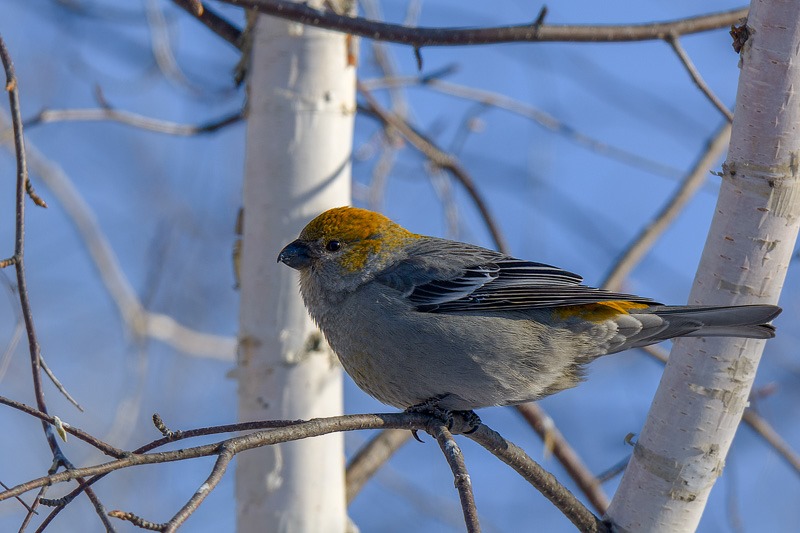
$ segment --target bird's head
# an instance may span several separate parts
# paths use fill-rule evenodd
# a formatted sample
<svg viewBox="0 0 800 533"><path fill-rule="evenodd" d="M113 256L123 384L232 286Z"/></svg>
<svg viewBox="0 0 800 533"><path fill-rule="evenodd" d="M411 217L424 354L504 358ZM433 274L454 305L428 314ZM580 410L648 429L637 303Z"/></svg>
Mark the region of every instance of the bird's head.
<svg viewBox="0 0 800 533"><path fill-rule="evenodd" d="M298 238L283 248L278 257L279 261L301 272L301 280L307 276L323 276L329 288L351 289L372 278L384 268L404 256L405 245L410 241L421 237L408 231L381 214L363 209L351 207L340 207L326 211L315 218L303 229Z"/></svg>

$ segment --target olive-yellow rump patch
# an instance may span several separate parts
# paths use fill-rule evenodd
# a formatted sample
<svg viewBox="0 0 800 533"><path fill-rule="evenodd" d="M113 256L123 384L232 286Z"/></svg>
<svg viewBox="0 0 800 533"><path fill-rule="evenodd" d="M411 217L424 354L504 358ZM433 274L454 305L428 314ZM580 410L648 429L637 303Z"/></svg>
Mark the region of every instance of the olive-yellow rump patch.
<svg viewBox="0 0 800 533"><path fill-rule="evenodd" d="M554 315L561 320L565 320L576 317L593 322L601 322L610 319L619 314L629 314L629 310L634 309L643 309L649 307L649 304L619 300L610 300L607 301L581 305L562 307L554 309Z"/></svg>

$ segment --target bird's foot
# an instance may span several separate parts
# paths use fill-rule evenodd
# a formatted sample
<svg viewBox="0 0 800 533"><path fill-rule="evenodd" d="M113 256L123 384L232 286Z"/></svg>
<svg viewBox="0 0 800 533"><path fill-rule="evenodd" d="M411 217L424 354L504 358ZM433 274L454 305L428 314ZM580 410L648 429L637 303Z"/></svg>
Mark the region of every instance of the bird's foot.
<svg viewBox="0 0 800 533"><path fill-rule="evenodd" d="M455 411L442 408L439 404L441 397L434 397L423 402L407 408L405 412L427 414L442 421L449 431L455 434L470 434L477 430L482 423L480 418L473 410L461 411ZM419 437L416 430L412 430L412 434L417 441L423 442Z"/></svg>
<svg viewBox="0 0 800 533"><path fill-rule="evenodd" d="M461 430L459 433L466 435L474 433L482 423L480 418L474 411L470 410L468 411L457 411L455 412L461 420Z"/></svg>

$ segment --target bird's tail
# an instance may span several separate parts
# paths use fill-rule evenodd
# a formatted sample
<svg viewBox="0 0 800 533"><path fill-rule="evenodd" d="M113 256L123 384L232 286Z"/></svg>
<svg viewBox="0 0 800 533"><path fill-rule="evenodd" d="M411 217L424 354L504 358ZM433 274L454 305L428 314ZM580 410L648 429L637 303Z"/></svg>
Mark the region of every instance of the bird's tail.
<svg viewBox="0 0 800 533"><path fill-rule="evenodd" d="M701 337L712 336L722 336L761 339L768 339L775 336L775 327L768 323L781 313L782 308L772 305L744 305L742 306L653 306L647 309L632 311L631 315L639 320L643 327L639 332L628 337L624 349L642 346L681 336Z"/></svg>

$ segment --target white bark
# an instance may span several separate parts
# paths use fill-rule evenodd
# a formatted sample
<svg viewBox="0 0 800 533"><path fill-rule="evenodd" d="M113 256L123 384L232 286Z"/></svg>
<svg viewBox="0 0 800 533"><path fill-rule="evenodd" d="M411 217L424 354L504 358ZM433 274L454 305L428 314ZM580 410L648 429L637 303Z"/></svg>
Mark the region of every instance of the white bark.
<svg viewBox="0 0 800 533"><path fill-rule="evenodd" d="M296 271L276 263L277 254L313 216L330 207L350 204L350 160L355 102L355 68L349 64L346 35L261 16L256 25L248 85L249 102L244 193L244 232L242 252L239 370L239 420L304 419L342 414L342 382L339 366L309 320L299 295ZM247 452L237 457L236 482L238 531L341 532L346 527L343 436L336 434Z"/></svg>
<svg viewBox="0 0 800 533"><path fill-rule="evenodd" d="M778 299L797 235L800 210L798 167L800 160L800 100L794 88L800 87L800 3L795 0L753 0L748 23L751 35L741 54L741 69L732 135L717 207L690 298L690 303L722 304L775 303ZM607 513L619 531L693 531L697 528L711 488L724 467L724 461L747 401L765 341L719 338L695 338L676 342L626 473Z"/></svg>

